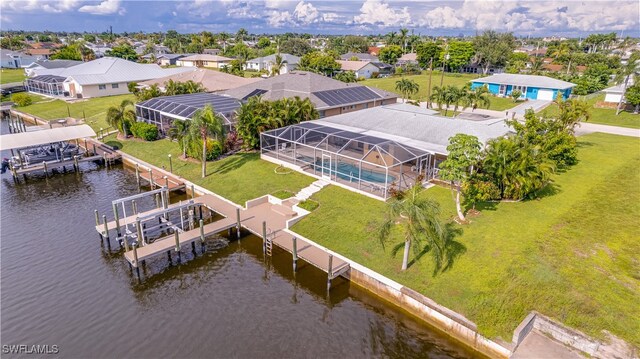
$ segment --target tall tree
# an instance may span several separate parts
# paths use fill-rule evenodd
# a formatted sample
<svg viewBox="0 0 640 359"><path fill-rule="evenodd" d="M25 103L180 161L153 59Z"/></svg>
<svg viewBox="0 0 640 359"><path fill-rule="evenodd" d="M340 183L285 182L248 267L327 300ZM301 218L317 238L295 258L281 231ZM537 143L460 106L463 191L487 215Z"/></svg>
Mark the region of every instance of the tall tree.
<svg viewBox="0 0 640 359"><path fill-rule="evenodd" d="M271 74L269 75L273 76L280 75L280 74L286 63L286 62L279 52L275 57L273 62L271 62Z"/></svg>
<svg viewBox="0 0 640 359"><path fill-rule="evenodd" d="M403 272L408 268L409 260L409 253L412 247L417 256L421 251L426 250L431 254L435 267L434 273L438 272L446 261L448 245L451 237L447 227L441 220L439 204L434 200L422 195L423 188L421 183L417 183L399 198L393 198L388 202L386 216L377 233L378 238L383 245L389 240L394 229L398 227L403 237L404 243L404 249L402 267Z"/></svg>
<svg viewBox="0 0 640 359"><path fill-rule="evenodd" d="M466 64L468 64L474 53L473 45L471 42L463 41L452 41L447 44L447 49L441 53L440 61L449 69L456 70L456 71Z"/></svg>
<svg viewBox="0 0 640 359"><path fill-rule="evenodd" d="M332 76L335 72L339 71L341 67L340 65L331 54L314 51L302 56L298 67L300 70L304 70L322 74L326 76Z"/></svg>
<svg viewBox="0 0 640 359"><path fill-rule="evenodd" d="M412 95L416 94L419 90L419 86L414 80L404 78L396 81L396 85L395 88L396 90L401 92L403 96L403 101L404 103L406 98L407 99Z"/></svg>
<svg viewBox="0 0 640 359"><path fill-rule="evenodd" d="M398 59L402 56L402 50L400 46L394 45L389 45L381 49L378 56L381 61L392 65L396 64Z"/></svg>
<svg viewBox="0 0 640 359"><path fill-rule="evenodd" d="M486 84L476 88L468 92L468 100L469 104L472 108L472 113L478 106L487 108L490 106L489 91Z"/></svg>
<svg viewBox="0 0 640 359"><path fill-rule="evenodd" d="M408 32L409 30L406 28L402 28L398 31L400 31L399 35L399 39L402 49L403 53L407 52L406 51L408 36L407 38Z"/></svg>
<svg viewBox="0 0 640 359"><path fill-rule="evenodd" d="M455 188L456 192L455 200L458 217L462 221L466 221L461 204L461 190L463 183L469 179L473 174L474 169L480 160L482 146L477 137L464 134L457 134L449 139L449 145L447 146L448 156L440 165L439 176L444 180L450 181L452 189Z"/></svg>
<svg viewBox="0 0 640 359"><path fill-rule="evenodd" d="M476 62L482 66L483 74L487 74L491 66L504 66L516 47L515 39L511 33L498 33L492 30L487 30L480 35L474 38L473 43L476 53L475 52Z"/></svg>
<svg viewBox="0 0 640 359"><path fill-rule="evenodd" d="M112 106L107 110L106 117L106 121L108 124L124 134L125 138L128 136L128 129L131 123L135 122L136 115L132 108L133 106L133 102L129 100L123 100L119 106Z"/></svg>
<svg viewBox="0 0 640 359"><path fill-rule="evenodd" d="M640 72L640 52L634 52L627 61L627 64L620 68L615 80L618 82L622 81L623 85L623 93L625 93L631 79L636 77L637 73ZM621 96L616 109L616 116L621 112L623 99L624 96Z"/></svg>
<svg viewBox="0 0 640 359"><path fill-rule="evenodd" d="M193 116L189 127L193 134L199 134L202 142L202 178L206 177L207 147L207 140L211 137L219 141L224 135L224 125L223 120L220 115L218 115L210 105L207 105L202 109L197 110Z"/></svg>

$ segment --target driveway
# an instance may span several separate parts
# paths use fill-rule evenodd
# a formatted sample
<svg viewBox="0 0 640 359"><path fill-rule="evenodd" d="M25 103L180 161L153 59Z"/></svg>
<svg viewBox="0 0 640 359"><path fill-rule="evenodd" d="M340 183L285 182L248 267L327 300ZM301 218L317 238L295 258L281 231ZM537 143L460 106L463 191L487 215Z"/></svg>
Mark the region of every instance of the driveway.
<svg viewBox="0 0 640 359"><path fill-rule="evenodd" d="M508 110L509 114L514 113L517 115L523 116L528 109L532 109L537 112L550 104L553 101L541 100L528 100Z"/></svg>
<svg viewBox="0 0 640 359"><path fill-rule="evenodd" d="M619 135L625 136L636 137L640 137L640 129L627 128L623 127L604 125L592 123L588 123L582 122L579 127L575 129L576 135L582 135L597 132Z"/></svg>

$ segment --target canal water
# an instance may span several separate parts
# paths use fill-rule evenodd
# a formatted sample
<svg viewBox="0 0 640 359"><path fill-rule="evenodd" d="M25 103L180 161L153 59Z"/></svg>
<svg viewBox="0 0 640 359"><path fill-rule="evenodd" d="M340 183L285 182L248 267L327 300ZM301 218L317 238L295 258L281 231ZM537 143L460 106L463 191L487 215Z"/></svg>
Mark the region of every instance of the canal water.
<svg viewBox="0 0 640 359"><path fill-rule="evenodd" d="M132 274L115 242L110 253L94 229L94 208L105 214L111 210L111 200L138 192L134 175L120 166L108 170L84 163L81 173L57 174L47 179L32 175L26 183L14 184L9 172L0 177L1 205L0 229L1 321L1 345L57 345L61 357L101 357L277 358L310 357L337 358L381 357L400 358L470 358L478 355L359 287L340 278L334 281L330 294L326 290L326 274L307 264L299 264L298 272L293 275L291 254L276 250L272 259L263 259L260 238L246 235L242 240L226 242L223 238L208 238L206 252L195 257L187 249L182 251L189 261L181 265L169 265L165 257L148 261L141 283ZM149 209L152 203L140 203L139 209Z"/></svg>

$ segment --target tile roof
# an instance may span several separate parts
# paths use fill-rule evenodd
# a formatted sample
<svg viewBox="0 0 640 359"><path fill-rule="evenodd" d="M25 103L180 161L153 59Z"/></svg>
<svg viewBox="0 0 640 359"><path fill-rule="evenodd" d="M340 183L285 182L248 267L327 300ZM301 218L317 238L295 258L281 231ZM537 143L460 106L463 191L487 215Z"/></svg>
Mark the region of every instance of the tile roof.
<svg viewBox="0 0 640 359"><path fill-rule="evenodd" d="M201 83L205 88L207 92L214 92L226 90L263 80L259 78L245 78L213 70L197 68L188 68L194 70L145 81L139 83L139 85L149 86L156 84L161 87L164 87L165 83L172 79L175 82L182 82L193 81L197 83Z"/></svg>
<svg viewBox="0 0 640 359"><path fill-rule="evenodd" d="M434 115L432 111L406 104L393 104L366 109L328 117L313 122L393 140L419 149L446 154L446 148L449 143L449 138L459 133L463 133L476 136L480 142L485 143L489 140L509 133L510 129L502 119L492 119L484 121L477 121L445 117L438 115Z"/></svg>
<svg viewBox="0 0 640 359"><path fill-rule="evenodd" d="M341 66L341 70L346 71L357 71L361 69L370 63L372 62L368 61L354 61L336 60L340 65Z"/></svg>
<svg viewBox="0 0 640 359"><path fill-rule="evenodd" d="M267 56L255 58L247 61L249 63L266 63L275 62L275 60L276 54L272 54ZM300 57L293 55L284 53L280 53L281 57L282 57L284 62L291 65L298 64L300 60Z"/></svg>
<svg viewBox="0 0 640 359"><path fill-rule="evenodd" d="M224 62L233 60L234 59L218 55L200 54L190 55L179 60L188 61L203 61L220 62Z"/></svg>
<svg viewBox="0 0 640 359"><path fill-rule="evenodd" d="M155 64L141 64L119 58L109 57L105 57L66 68L44 69L39 71L38 75L53 75L71 78L81 85L129 82L138 82L170 75L191 70L188 68L178 68L164 69Z"/></svg>
<svg viewBox="0 0 640 359"><path fill-rule="evenodd" d="M308 97L318 109L331 108L336 106L330 105L315 95L315 93L330 90L338 90L350 88L368 88L373 94L376 100L392 99L400 96L396 94L375 88L363 86L355 83L346 83L324 76L310 72L304 71L294 71L266 79L261 81L225 91L224 94L240 99L248 98L248 95L257 90L265 90L261 95L263 99L272 101L284 98L291 98L297 96L303 99Z"/></svg>

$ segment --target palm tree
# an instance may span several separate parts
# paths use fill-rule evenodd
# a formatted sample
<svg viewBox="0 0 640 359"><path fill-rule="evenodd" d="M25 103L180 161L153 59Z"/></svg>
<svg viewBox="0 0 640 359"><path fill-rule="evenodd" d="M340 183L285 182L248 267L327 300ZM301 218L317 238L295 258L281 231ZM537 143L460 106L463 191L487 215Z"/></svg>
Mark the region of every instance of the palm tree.
<svg viewBox="0 0 640 359"><path fill-rule="evenodd" d="M563 101L558 104L560 112L558 119L563 125L565 129L573 134L575 126L584 121L585 122L591 119L590 107L586 101L575 99L568 99L570 100Z"/></svg>
<svg viewBox="0 0 640 359"><path fill-rule="evenodd" d="M419 91L419 85L414 81L409 79L403 78L403 79L396 81L396 84L395 89L403 94L403 102L405 102L405 98L407 98L411 95L413 95Z"/></svg>
<svg viewBox="0 0 640 359"><path fill-rule="evenodd" d="M183 158L187 158L187 144L186 144L189 133L189 127L190 121L174 120L171 127L169 131L169 135L172 140L177 140L183 152Z"/></svg>
<svg viewBox="0 0 640 359"><path fill-rule="evenodd" d="M243 140L244 147L252 149L259 148L260 144L260 133L272 128L273 122L269 113L270 111L270 106L268 102L262 100L262 96L252 96L247 102L243 103L237 111L236 120L237 118L236 129L237 133Z"/></svg>
<svg viewBox="0 0 640 359"><path fill-rule="evenodd" d="M397 40L397 36L396 38L397 33L392 31L393 32L389 32L386 37L387 37L387 44L390 45L395 44Z"/></svg>
<svg viewBox="0 0 640 359"><path fill-rule="evenodd" d="M569 74L573 58L573 54L572 50L570 46L567 42L563 42L553 51L551 55L557 62L558 58L560 58L564 57L568 57L567 71L567 75Z"/></svg>
<svg viewBox="0 0 640 359"><path fill-rule="evenodd" d="M246 29L242 28L240 28L237 32L235 37L236 43L241 42L243 42L246 37L247 37L248 33Z"/></svg>
<svg viewBox="0 0 640 359"><path fill-rule="evenodd" d="M409 252L412 246L417 256L423 250L428 250L433 258L436 272L442 268L450 238L447 226L443 224L439 217L440 213L439 205L435 200L421 195L423 188L421 183L417 183L399 198L392 198L388 204L386 218L378 230L377 237L384 246L395 226L400 226L400 230L404 238L404 251L402 267L403 272L408 268ZM401 245L395 247L399 249Z"/></svg>
<svg viewBox="0 0 640 359"><path fill-rule="evenodd" d="M119 106L114 106L110 107L107 111L106 117L106 121L108 124L124 134L125 138L128 136L127 132L127 128L130 122L135 122L136 116L134 111L128 107L133 106L133 102L129 100L123 100Z"/></svg>
<svg viewBox="0 0 640 359"><path fill-rule="evenodd" d="M436 103L439 111L443 110L442 109L442 106L445 102L447 97L446 88L441 86L434 86L429 100L433 103L434 102Z"/></svg>
<svg viewBox="0 0 640 359"><path fill-rule="evenodd" d="M472 108L472 112L479 106L488 108L490 106L489 91L487 85L483 85L472 90L468 92L468 100L469 104Z"/></svg>
<svg viewBox="0 0 640 359"><path fill-rule="evenodd" d="M536 56L531 63L530 74L534 75L538 75L542 72L544 64L544 61L542 57L540 57Z"/></svg>
<svg viewBox="0 0 640 359"><path fill-rule="evenodd" d="M399 40L401 44L403 53L405 53L407 42L407 35L409 30L406 28L402 28L398 31L400 31L399 38Z"/></svg>
<svg viewBox="0 0 640 359"><path fill-rule="evenodd" d="M449 85L447 89L449 96L450 100L450 104L454 104L453 114L454 118L456 116L457 112L459 106L462 106L463 111L469 104L469 90L465 87L459 88L452 85Z"/></svg>
<svg viewBox="0 0 640 359"><path fill-rule="evenodd" d="M217 140L219 140L224 134L224 125L221 116L216 113L210 105L207 105L202 109L197 110L191 120L192 121L189 127L193 136L199 134L202 145L202 178L206 177L206 165L207 155L206 151L207 147L207 141L210 136Z"/></svg>
<svg viewBox="0 0 640 359"><path fill-rule="evenodd" d="M640 55L635 51L626 62L628 63L620 68L615 80L617 82L624 80L623 84L623 94L625 93L628 86L629 82L632 77L636 78L636 73L640 71ZM616 109L616 116L621 112L622 106L623 96L621 96Z"/></svg>
<svg viewBox="0 0 640 359"><path fill-rule="evenodd" d="M227 52L226 51L227 40L229 39L229 34L228 34L225 32L220 32L222 33L218 34L219 39L222 41L223 45L223 52Z"/></svg>
<svg viewBox="0 0 640 359"><path fill-rule="evenodd" d="M271 64L271 76L278 75L280 75L281 70L283 69L286 63L282 56L278 53L275 57L274 61Z"/></svg>

